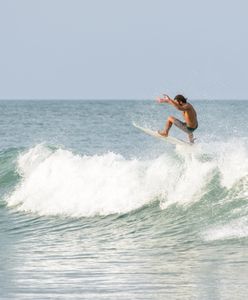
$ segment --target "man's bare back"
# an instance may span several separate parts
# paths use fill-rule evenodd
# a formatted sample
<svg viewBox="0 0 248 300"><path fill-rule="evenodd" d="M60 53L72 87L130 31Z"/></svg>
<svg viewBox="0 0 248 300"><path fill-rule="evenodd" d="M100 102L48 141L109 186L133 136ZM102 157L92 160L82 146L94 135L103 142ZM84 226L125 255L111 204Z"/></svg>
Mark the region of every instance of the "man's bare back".
<svg viewBox="0 0 248 300"><path fill-rule="evenodd" d="M197 119L197 115L195 110L193 106L189 103L188 103L184 105L185 111L183 111L183 116L186 123L188 127L192 128L196 128L198 124Z"/></svg>

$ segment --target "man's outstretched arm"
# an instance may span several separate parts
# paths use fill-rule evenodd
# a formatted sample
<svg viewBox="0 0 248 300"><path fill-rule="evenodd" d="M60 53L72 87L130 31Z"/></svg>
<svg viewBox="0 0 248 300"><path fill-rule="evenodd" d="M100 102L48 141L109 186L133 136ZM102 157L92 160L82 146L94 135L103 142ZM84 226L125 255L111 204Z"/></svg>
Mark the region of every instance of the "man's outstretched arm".
<svg viewBox="0 0 248 300"><path fill-rule="evenodd" d="M181 105L176 101L172 99L167 95L166 96L165 93L163 98L158 97L157 100L160 103L167 103L173 106L177 109L181 111L185 111L189 108L187 103L182 105Z"/></svg>

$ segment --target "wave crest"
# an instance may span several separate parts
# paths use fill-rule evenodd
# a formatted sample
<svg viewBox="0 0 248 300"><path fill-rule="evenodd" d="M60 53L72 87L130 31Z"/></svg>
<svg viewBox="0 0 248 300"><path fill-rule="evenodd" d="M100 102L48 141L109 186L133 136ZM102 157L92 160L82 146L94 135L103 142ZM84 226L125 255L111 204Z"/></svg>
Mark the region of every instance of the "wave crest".
<svg viewBox="0 0 248 300"><path fill-rule="evenodd" d="M9 206L15 206L18 210L27 211L41 215L63 215L75 217L113 214L118 213L127 213L159 199L161 209L165 209L172 204L181 205L189 205L198 201L214 187L211 186L217 172L219 175L221 188L231 189L247 175L247 154L243 149L228 156L220 151L215 157L205 159L201 153L186 153L182 152L162 155L155 159L148 160L126 159L121 155L110 152L103 155L88 156L75 154L70 151L61 149L52 150L43 145L37 145L19 156L17 163L17 170L22 179L10 196L6 196L6 200ZM241 168L237 166L238 156L244 163Z"/></svg>

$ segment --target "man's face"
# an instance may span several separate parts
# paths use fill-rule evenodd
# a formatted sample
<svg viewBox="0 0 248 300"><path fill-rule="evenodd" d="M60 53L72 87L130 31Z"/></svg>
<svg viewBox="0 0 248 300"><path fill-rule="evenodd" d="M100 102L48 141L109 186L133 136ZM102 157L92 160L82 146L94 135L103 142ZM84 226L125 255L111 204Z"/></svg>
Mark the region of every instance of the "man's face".
<svg viewBox="0 0 248 300"><path fill-rule="evenodd" d="M181 101L176 100L180 106L183 105L183 102Z"/></svg>

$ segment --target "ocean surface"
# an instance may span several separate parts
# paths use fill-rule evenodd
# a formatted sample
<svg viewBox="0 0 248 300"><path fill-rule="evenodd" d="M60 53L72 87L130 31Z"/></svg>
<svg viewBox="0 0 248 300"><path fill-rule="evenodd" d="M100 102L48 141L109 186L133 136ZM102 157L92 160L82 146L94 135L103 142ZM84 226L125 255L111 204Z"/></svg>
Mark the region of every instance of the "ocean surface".
<svg viewBox="0 0 248 300"><path fill-rule="evenodd" d="M248 101L191 101L198 113L199 127L195 134L197 139L195 146L175 146L146 135L132 126L132 122L154 129L162 129L166 119L171 114L181 119L180 112L167 105L159 105L152 101L0 101L0 299L119 299L207 299L247 299L248 291L248 138L247 129ZM186 139L185 134L176 128L172 128L171 135Z"/></svg>

